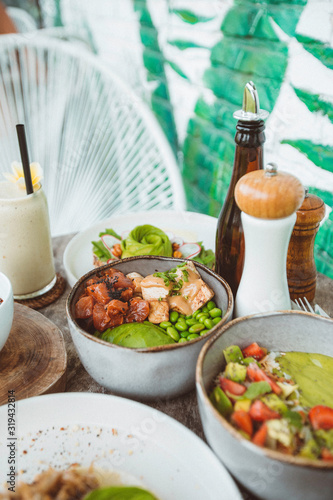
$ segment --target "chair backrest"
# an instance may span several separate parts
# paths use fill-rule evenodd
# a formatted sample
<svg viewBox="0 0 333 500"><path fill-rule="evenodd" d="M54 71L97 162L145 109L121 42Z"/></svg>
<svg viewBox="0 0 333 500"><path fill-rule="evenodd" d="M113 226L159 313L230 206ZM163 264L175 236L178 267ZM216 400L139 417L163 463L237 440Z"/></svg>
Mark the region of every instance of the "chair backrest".
<svg viewBox="0 0 333 500"><path fill-rule="evenodd" d="M69 43L40 36L28 38L17 35L0 36L0 173L10 171L11 162L20 158L15 125L20 122L25 124L31 161L38 161L44 169L44 185L49 204L52 234L57 235L80 230L112 214L154 209L185 210L185 196L179 168L169 145L158 123L149 108L114 74L106 69L102 61L92 54Z"/></svg>

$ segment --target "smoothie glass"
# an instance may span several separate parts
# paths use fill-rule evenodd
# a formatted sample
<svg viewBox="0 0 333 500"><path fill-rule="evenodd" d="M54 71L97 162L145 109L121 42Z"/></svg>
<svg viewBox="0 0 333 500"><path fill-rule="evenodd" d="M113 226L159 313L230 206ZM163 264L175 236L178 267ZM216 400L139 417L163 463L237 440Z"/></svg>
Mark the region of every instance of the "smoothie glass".
<svg viewBox="0 0 333 500"><path fill-rule="evenodd" d="M33 193L28 195L11 182L0 182L0 270L10 279L15 299L21 299L33 298L45 293L53 287L56 281L56 276L52 248L47 200L41 185L37 184Z"/></svg>

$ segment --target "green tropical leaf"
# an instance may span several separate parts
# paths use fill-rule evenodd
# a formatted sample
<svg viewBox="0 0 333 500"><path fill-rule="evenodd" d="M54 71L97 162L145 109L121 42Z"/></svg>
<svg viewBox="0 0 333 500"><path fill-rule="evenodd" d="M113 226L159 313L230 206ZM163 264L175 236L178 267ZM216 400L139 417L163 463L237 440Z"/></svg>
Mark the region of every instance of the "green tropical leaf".
<svg viewBox="0 0 333 500"><path fill-rule="evenodd" d="M144 47L143 54L143 60L147 73L147 81L157 83L151 94L151 106L175 153L178 151L178 139L170 97L168 85L165 73L165 59L158 42L158 33L152 21L150 13L148 9L146 0L133 0L134 9L137 13L139 22L141 40Z"/></svg>
<svg viewBox="0 0 333 500"><path fill-rule="evenodd" d="M283 140L280 144L288 144L292 146L307 157L311 161L317 166L330 172L333 172L333 147L328 146L324 146L320 144L316 144L309 140Z"/></svg>
<svg viewBox="0 0 333 500"><path fill-rule="evenodd" d="M168 44L176 47L180 50L184 50L193 48L202 49L207 49L208 47L203 46L196 43L192 41L188 40L180 40L176 39L174 40L168 40Z"/></svg>
<svg viewBox="0 0 333 500"><path fill-rule="evenodd" d="M255 6L251 7L248 5L241 4L243 5L236 5L229 10L224 19L222 25L222 31L228 36L247 37L268 39L274 41L279 41L279 40L272 26L271 20L267 12L267 8L265 7Z"/></svg>
<svg viewBox="0 0 333 500"><path fill-rule="evenodd" d="M216 96L227 100L241 107L244 88L247 82L253 78L252 73L242 73L238 71L234 71L222 66L216 67L208 68L204 75L204 82L208 88L212 90ZM278 78L273 80L262 76L256 76L255 82L260 98L260 102L261 108L271 112L273 108L280 91L281 81L283 74Z"/></svg>
<svg viewBox="0 0 333 500"><path fill-rule="evenodd" d="M298 88L294 88L295 92L299 98L307 107L311 112L317 112L328 117L333 124L333 105L329 102L322 100L318 94L311 94Z"/></svg>
<svg viewBox="0 0 333 500"><path fill-rule="evenodd" d="M333 69L333 49L329 45L314 39L300 35L296 35L297 40L301 43L305 49L315 57L321 61L327 68Z"/></svg>
<svg viewBox="0 0 333 500"><path fill-rule="evenodd" d="M210 17L199 15L193 12L193 11L181 9L171 9L171 12L175 14L181 18L184 21L191 24L194 24L202 22L206 22L210 21L214 19L214 16Z"/></svg>
<svg viewBox="0 0 333 500"><path fill-rule="evenodd" d="M191 80L189 78L183 71L175 62L168 60L166 61L169 65L178 75L187 80Z"/></svg>
<svg viewBox="0 0 333 500"><path fill-rule="evenodd" d="M281 74L284 75L287 65L287 59L288 49L286 44L282 42L275 42L256 40L249 40L224 38L213 47L211 54L212 66L222 66L245 73L250 73L259 77L263 76L281 81ZM274 58L275 65L271 64L272 58Z"/></svg>

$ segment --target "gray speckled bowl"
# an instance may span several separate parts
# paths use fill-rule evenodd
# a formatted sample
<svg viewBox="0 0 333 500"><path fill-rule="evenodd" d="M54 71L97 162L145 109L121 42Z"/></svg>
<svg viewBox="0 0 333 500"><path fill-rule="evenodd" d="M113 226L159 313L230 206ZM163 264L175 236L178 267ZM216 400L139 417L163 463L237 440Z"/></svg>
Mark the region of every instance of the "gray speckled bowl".
<svg viewBox="0 0 333 500"><path fill-rule="evenodd" d="M66 309L68 322L73 341L83 365L91 376L101 385L115 393L128 397L144 400L160 398L162 399L176 397L189 391L195 387L195 366L201 348L205 341L217 332L226 323L232 318L234 304L231 289L225 281L212 271L203 265L195 263L202 278L213 290L215 294L214 301L225 313L221 322L204 336L185 343L147 348L134 349L115 345L102 340L84 331L75 320L74 315L75 304L83 289L85 282L96 274L97 269L92 270L82 277L74 286L67 300ZM185 260L179 259L151 256L142 256L123 259L99 268L101 270L113 267L125 273L136 271L144 276L159 271L167 271Z"/></svg>
<svg viewBox="0 0 333 500"><path fill-rule="evenodd" d="M204 345L198 359L196 371L196 385L200 414L206 438L211 447L230 472L247 488L260 498L276 500L287 499L331 499L333 490L333 463L288 456L278 452L256 446L242 437L215 409L209 400L208 394L212 387L214 379L223 368L224 364L222 351L229 345L237 344L242 348L255 341L272 351L292 351L313 352L333 356L333 320L302 312L286 311L242 317L228 323Z"/></svg>

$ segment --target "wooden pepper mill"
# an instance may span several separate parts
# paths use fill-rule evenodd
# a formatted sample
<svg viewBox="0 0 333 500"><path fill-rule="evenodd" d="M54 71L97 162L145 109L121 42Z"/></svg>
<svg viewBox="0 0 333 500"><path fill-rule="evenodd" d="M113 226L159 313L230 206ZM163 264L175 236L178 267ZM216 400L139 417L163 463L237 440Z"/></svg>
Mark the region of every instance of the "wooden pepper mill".
<svg viewBox="0 0 333 500"><path fill-rule="evenodd" d="M325 214L325 204L318 196L311 194L306 190L305 198L299 210L296 212L297 218L291 237L288 250L287 261L287 273L288 285L291 299L294 300L300 298L306 297L310 302L314 300L315 295L317 274L314 256L314 241L319 228L319 225Z"/></svg>
<svg viewBox="0 0 333 500"><path fill-rule="evenodd" d="M275 164L271 163L263 170L254 171L245 175L237 182L235 190L235 199L241 211L245 242L245 257L243 273L235 300L235 317L238 317L260 312L291 309L290 297L288 288L286 266L288 246L293 228L296 221L296 212L303 202L304 196L304 189L300 181L295 177L282 171L278 172Z"/></svg>

